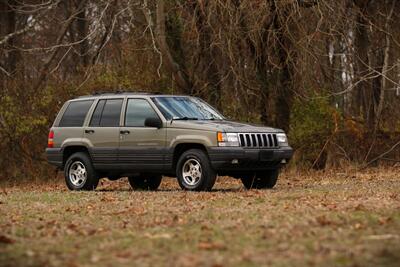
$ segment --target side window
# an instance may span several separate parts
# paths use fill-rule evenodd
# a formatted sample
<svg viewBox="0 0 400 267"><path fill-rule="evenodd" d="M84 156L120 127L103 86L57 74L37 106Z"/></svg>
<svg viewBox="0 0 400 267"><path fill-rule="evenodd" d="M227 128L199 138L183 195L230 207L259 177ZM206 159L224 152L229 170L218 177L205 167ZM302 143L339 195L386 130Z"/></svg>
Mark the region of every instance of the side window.
<svg viewBox="0 0 400 267"><path fill-rule="evenodd" d="M125 119L125 126L128 127L144 127L144 123L145 119L150 118L158 118L158 116L154 110L149 103L149 102L144 99L129 99L127 105Z"/></svg>
<svg viewBox="0 0 400 267"><path fill-rule="evenodd" d="M63 115L59 123L59 127L79 127L83 126L84 121L87 114L93 102L93 100L84 100L80 101L74 101L70 102Z"/></svg>
<svg viewBox="0 0 400 267"><path fill-rule="evenodd" d="M92 116L89 126L96 127L100 125L101 116L103 111L106 100L99 100L95 109Z"/></svg>
<svg viewBox="0 0 400 267"><path fill-rule="evenodd" d="M101 127L115 127L119 126L120 119L120 115L123 101L122 99L107 99L105 103L103 109L100 120L99 125Z"/></svg>

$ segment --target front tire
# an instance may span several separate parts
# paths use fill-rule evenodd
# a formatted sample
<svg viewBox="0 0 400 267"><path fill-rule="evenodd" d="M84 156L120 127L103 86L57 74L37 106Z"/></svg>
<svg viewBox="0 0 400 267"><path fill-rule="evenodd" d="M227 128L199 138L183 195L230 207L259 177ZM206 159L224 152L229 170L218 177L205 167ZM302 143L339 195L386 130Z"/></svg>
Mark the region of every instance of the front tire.
<svg viewBox="0 0 400 267"><path fill-rule="evenodd" d="M210 161L207 155L203 150L199 149L191 149L184 152L180 157L177 163L176 170L177 177L180 187L185 190L196 191L210 191L215 183L216 179L216 172L212 168Z"/></svg>
<svg viewBox="0 0 400 267"><path fill-rule="evenodd" d="M84 152L78 152L71 155L66 162L64 169L64 173L65 179L67 186L70 190L92 190L96 189L99 181L99 177L94 169L90 158L88 154Z"/></svg>
<svg viewBox="0 0 400 267"><path fill-rule="evenodd" d="M241 178L241 180L243 184L246 189L269 189L273 188L276 184L278 179L279 173L279 169L272 169L274 170L270 170L254 173Z"/></svg>
<svg viewBox="0 0 400 267"><path fill-rule="evenodd" d="M141 175L137 176L132 176L128 177L128 180L130 185L132 189L147 190L157 190L160 185L162 180L162 176L160 175Z"/></svg>

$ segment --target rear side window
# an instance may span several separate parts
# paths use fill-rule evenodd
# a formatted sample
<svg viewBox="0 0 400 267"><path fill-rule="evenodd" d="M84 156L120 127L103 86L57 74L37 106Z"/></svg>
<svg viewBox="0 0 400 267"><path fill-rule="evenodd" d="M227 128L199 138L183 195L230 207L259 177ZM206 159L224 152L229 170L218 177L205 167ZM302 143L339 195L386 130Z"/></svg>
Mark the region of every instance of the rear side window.
<svg viewBox="0 0 400 267"><path fill-rule="evenodd" d="M70 102L63 115L59 123L59 127L79 127L83 126L84 121L87 114L93 102L93 100L86 100L82 101L76 101Z"/></svg>
<svg viewBox="0 0 400 267"><path fill-rule="evenodd" d="M119 126L121 110L123 101L122 99L111 99L107 100L100 100L97 105L92 117L90 124L90 126L95 127L117 127Z"/></svg>
<svg viewBox="0 0 400 267"><path fill-rule="evenodd" d="M104 107L106 100L100 100L97 105L94 111L90 122L90 126L99 126L100 124L101 117Z"/></svg>

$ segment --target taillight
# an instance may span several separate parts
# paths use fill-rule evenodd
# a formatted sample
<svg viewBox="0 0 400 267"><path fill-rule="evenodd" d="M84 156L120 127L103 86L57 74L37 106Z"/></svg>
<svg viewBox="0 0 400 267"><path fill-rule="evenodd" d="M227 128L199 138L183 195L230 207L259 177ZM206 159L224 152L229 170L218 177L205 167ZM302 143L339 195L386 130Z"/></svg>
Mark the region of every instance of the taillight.
<svg viewBox="0 0 400 267"><path fill-rule="evenodd" d="M48 148L53 148L54 146L54 140L53 142L54 136L54 131L51 130L48 135Z"/></svg>

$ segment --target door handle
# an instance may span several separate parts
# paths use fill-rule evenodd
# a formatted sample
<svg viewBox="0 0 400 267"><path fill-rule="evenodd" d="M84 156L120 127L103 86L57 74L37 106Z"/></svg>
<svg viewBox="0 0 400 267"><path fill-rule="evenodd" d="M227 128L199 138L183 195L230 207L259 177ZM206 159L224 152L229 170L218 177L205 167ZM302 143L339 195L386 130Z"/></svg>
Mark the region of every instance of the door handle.
<svg viewBox="0 0 400 267"><path fill-rule="evenodd" d="M123 135L130 134L130 131L128 130L122 130L121 129L120 134L125 134Z"/></svg>
<svg viewBox="0 0 400 267"><path fill-rule="evenodd" d="M96 131L92 130L85 130L85 133L88 134L92 134Z"/></svg>

